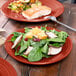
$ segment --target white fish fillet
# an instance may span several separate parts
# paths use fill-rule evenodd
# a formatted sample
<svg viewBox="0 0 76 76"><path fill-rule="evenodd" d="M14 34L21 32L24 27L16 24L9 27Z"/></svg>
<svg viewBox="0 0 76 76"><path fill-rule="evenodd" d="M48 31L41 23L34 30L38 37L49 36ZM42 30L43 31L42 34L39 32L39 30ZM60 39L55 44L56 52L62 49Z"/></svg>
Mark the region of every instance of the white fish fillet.
<svg viewBox="0 0 76 76"><path fill-rule="evenodd" d="M30 19L32 19L37 18L42 16L49 15L51 12L51 8L50 8L46 6L38 6L36 7L30 8L25 11L22 12L22 14L25 18Z"/></svg>
<svg viewBox="0 0 76 76"><path fill-rule="evenodd" d="M48 55L54 55L58 54L62 51L62 47L57 47L59 48L54 47L50 47L48 51Z"/></svg>
<svg viewBox="0 0 76 76"><path fill-rule="evenodd" d="M33 48L34 47L29 46L25 52L24 51L24 55L28 55Z"/></svg>
<svg viewBox="0 0 76 76"><path fill-rule="evenodd" d="M49 36L48 37L52 38L56 38L57 36L57 35L51 32L47 32L45 33Z"/></svg>
<svg viewBox="0 0 76 76"><path fill-rule="evenodd" d="M20 36L15 39L17 40L15 40L13 45L12 48L12 49L16 47L17 44L21 41L22 35L20 35Z"/></svg>

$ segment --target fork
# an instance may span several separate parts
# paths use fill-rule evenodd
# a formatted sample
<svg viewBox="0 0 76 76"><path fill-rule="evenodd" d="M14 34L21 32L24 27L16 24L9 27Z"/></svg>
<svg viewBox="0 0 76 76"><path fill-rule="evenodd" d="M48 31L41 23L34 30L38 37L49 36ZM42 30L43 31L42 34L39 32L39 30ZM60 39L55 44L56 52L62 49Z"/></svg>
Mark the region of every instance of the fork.
<svg viewBox="0 0 76 76"><path fill-rule="evenodd" d="M43 18L46 19L50 19L55 22L57 22L57 23L62 25L70 29L71 30L76 32L76 29L69 26L57 20L55 16L47 16Z"/></svg>

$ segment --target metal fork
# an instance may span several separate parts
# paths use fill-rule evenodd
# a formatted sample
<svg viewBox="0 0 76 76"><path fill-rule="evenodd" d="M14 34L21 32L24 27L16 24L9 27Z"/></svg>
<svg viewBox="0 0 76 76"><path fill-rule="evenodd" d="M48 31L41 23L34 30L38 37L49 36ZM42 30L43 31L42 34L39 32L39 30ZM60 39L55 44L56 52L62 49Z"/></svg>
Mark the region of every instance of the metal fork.
<svg viewBox="0 0 76 76"><path fill-rule="evenodd" d="M76 29L69 26L57 20L55 16L47 16L43 18L46 19L51 19L53 21L57 22L57 23L62 25L70 29L71 30L76 32Z"/></svg>

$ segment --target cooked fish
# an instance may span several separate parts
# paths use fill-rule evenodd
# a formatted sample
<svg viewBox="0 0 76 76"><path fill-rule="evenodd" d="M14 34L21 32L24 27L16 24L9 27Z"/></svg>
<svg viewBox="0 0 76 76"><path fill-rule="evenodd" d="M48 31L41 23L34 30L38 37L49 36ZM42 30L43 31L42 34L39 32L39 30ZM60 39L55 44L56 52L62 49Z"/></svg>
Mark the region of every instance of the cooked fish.
<svg viewBox="0 0 76 76"><path fill-rule="evenodd" d="M50 8L46 6L35 6L37 7L30 8L25 11L22 12L22 14L25 18L30 19L32 19L37 18L42 16L49 15L51 12L51 8Z"/></svg>
<svg viewBox="0 0 76 76"><path fill-rule="evenodd" d="M55 55L61 52L62 51L62 47L57 47L59 48L55 47L49 47L48 54L49 55Z"/></svg>
<svg viewBox="0 0 76 76"><path fill-rule="evenodd" d="M50 38L56 38L57 36L57 35L51 32L46 32L47 36Z"/></svg>
<svg viewBox="0 0 76 76"><path fill-rule="evenodd" d="M13 45L12 48L12 49L16 47L17 44L21 41L22 35L20 35L20 36L15 39L17 40L15 40Z"/></svg>
<svg viewBox="0 0 76 76"><path fill-rule="evenodd" d="M34 47L29 46L25 52L24 51L24 55L28 55L33 48Z"/></svg>

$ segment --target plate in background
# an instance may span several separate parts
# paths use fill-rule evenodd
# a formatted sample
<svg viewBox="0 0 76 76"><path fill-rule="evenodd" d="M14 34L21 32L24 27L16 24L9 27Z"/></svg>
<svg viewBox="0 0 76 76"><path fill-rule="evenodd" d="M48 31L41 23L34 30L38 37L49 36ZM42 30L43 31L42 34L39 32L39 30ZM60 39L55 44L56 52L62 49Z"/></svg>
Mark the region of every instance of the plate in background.
<svg viewBox="0 0 76 76"><path fill-rule="evenodd" d="M10 2L13 2L11 1L9 2L8 0L2 7L2 10L5 15L9 18L17 21L30 22L37 22L48 21L50 19L44 19L45 16L41 17L35 19L29 20L25 18L20 14L12 12L11 10L7 8ZM43 3L42 4L47 6L51 8L52 9L52 13L49 15L47 16L53 16L57 17L61 15L64 11L64 7L59 1L55 0L39 0Z"/></svg>

